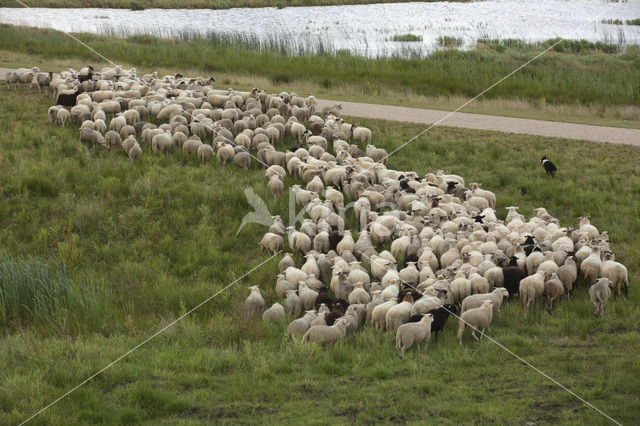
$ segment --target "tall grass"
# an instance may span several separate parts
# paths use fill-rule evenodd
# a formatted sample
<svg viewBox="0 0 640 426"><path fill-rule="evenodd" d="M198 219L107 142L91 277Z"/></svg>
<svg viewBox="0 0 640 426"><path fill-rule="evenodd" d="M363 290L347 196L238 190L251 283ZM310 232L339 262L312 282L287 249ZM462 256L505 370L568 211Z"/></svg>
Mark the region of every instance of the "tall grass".
<svg viewBox="0 0 640 426"><path fill-rule="evenodd" d="M40 257L32 256L25 259L15 258L3 250L0 254L0 326L26 325L33 324L38 325L49 324L69 332L85 331L106 320L103 316L106 311L105 307L109 302L109 292L100 287L86 283L74 283L69 271L63 262L56 262L51 265Z"/></svg>
<svg viewBox="0 0 640 426"><path fill-rule="evenodd" d="M426 58L416 57L403 58L389 57L371 59L352 55L342 51L311 54L290 55L282 52L287 41L281 41L263 51L256 45L257 40L249 38L246 44L236 44L241 36L211 35L207 37L198 37L187 34L180 39L166 40L147 36L125 39L85 34L81 34L80 38L105 56L115 61L151 68L174 66L180 69L196 69L205 73L228 72L257 75L272 79L277 76L282 81L311 81L323 86L357 85L365 92L375 93L382 89L407 91L426 96L475 95L540 52L534 46L523 44L515 46L493 42L481 42L475 50L467 51L446 50L435 53ZM640 105L640 48L628 48L623 52L603 51L604 47L597 44L562 50L563 41L558 47L559 51L549 52L487 93L485 97L529 100L536 102L543 97L548 104L614 105ZM0 42L4 50L32 54L54 59L73 58L83 62L95 60L87 49L60 32L1 25L0 30Z"/></svg>

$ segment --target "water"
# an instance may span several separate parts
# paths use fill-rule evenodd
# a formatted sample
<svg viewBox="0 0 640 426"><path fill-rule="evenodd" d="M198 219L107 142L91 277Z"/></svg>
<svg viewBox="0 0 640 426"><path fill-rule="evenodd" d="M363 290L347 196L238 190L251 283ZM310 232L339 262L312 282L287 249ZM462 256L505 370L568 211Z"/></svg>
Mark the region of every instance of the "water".
<svg viewBox="0 0 640 426"><path fill-rule="evenodd" d="M640 26L602 24L601 20L640 18L640 0L621 0L614 2L599 0L491 0L469 3L403 3L349 6L270 8L215 10L173 10L151 9L140 11L113 9L48 9L0 8L0 22L75 32L86 32L121 36L148 34L167 38L214 34L218 37L252 41L261 45L276 45L293 53L346 50L364 56L425 55L439 48L438 37L447 36L462 40L462 49L471 48L478 39L516 39L528 42L537 42L559 37L623 45L638 44L640 39ZM392 36L409 33L423 37L421 42L394 42Z"/></svg>

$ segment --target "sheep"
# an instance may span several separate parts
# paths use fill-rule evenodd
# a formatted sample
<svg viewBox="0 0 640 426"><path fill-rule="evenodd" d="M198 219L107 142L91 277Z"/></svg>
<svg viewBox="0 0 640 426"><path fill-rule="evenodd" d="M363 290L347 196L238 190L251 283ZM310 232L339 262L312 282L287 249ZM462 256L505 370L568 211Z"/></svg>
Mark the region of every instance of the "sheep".
<svg viewBox="0 0 640 426"><path fill-rule="evenodd" d="M349 326L349 322L345 319L339 317L332 326L322 325L317 325L310 327L308 331L303 336L302 343L316 342L316 343L327 346L331 346L343 338L346 334L347 327Z"/></svg>
<svg viewBox="0 0 640 426"><path fill-rule="evenodd" d="M288 325L287 330L287 334L290 339L293 339L298 336L303 336L308 330L311 326L311 321L316 318L317 315L315 311L311 310L306 312L304 316L300 318L294 320Z"/></svg>
<svg viewBox="0 0 640 426"><path fill-rule="evenodd" d="M371 315L371 323L374 327L376 331L384 331L386 324L386 314L390 309L398 304L395 298L378 305L373 308Z"/></svg>
<svg viewBox="0 0 640 426"><path fill-rule="evenodd" d="M17 88L16 87L19 81L18 77L18 73L14 71L10 71L6 73L5 78L6 83L9 89Z"/></svg>
<svg viewBox="0 0 640 426"><path fill-rule="evenodd" d="M245 301L245 312L250 316L257 316L261 314L264 310L265 306L265 302L261 294L258 286L250 286L250 294Z"/></svg>
<svg viewBox="0 0 640 426"><path fill-rule="evenodd" d="M591 254L585 259L584 259L580 265L580 269L586 281L590 283L594 283L598 279L600 272L601 264L600 251L598 247L591 247Z"/></svg>
<svg viewBox="0 0 640 426"><path fill-rule="evenodd" d="M290 253L285 253L284 257L279 261L278 266L278 270L280 273L284 273L289 267L295 267L295 264L292 257ZM270 232L272 232L271 229Z"/></svg>
<svg viewBox="0 0 640 426"><path fill-rule="evenodd" d="M37 73L36 76L36 80L38 84L40 91L44 89L48 89L50 87L50 83L53 77L53 73L51 72L47 72L49 73Z"/></svg>
<svg viewBox="0 0 640 426"><path fill-rule="evenodd" d="M556 273L559 278L562 281L564 289L568 297L573 288L573 286L577 279L577 266L573 257L567 257L563 265L559 267Z"/></svg>
<svg viewBox="0 0 640 426"><path fill-rule="evenodd" d="M167 132L168 133L163 133L153 136L152 141L152 150L154 153L159 151L163 153L168 154L169 150L173 145L172 144L171 135ZM115 119L111 121L113 122Z"/></svg>
<svg viewBox="0 0 640 426"><path fill-rule="evenodd" d="M605 305L611 294L611 291L609 287L610 283L609 278L600 278L590 287L589 291L590 299L594 306L594 316L600 316L604 311Z"/></svg>
<svg viewBox="0 0 640 426"><path fill-rule="evenodd" d="M427 313L433 315L433 321L431 325L431 334L435 333L436 341L438 340L438 336L445 326L446 322L450 315L455 315L456 310L457 310L455 306L451 304L446 304L438 308L428 311Z"/></svg>
<svg viewBox="0 0 640 426"><path fill-rule="evenodd" d="M66 127L66 126L69 121L71 117L71 115L69 111L63 108L62 108L57 111L56 118L56 122L60 124L61 126Z"/></svg>
<svg viewBox="0 0 640 426"><path fill-rule="evenodd" d="M137 142L137 140L131 147L128 152L128 159L132 161L142 154L142 152L141 148Z"/></svg>
<svg viewBox="0 0 640 426"><path fill-rule="evenodd" d="M68 94L59 94L57 97L56 101L56 105L66 106L68 107L72 107L76 105L77 98L80 93L81 93L80 89L76 89L76 91L72 93Z"/></svg>
<svg viewBox="0 0 640 426"><path fill-rule="evenodd" d="M98 131L85 128L81 130L79 138L81 142L88 142L94 145L99 145L97 144L105 145L105 140L102 134Z"/></svg>
<svg viewBox="0 0 640 426"><path fill-rule="evenodd" d="M287 291L286 292L285 307L286 305L286 313L295 317L299 317L303 309L303 303L299 296L298 297L297 291L292 289Z"/></svg>
<svg viewBox="0 0 640 426"><path fill-rule="evenodd" d="M564 286L562 282L559 278L556 273L552 273L550 277L544 284L544 294L546 301L546 307L548 312L550 313L552 309L554 301L565 293Z"/></svg>
<svg viewBox="0 0 640 426"><path fill-rule="evenodd" d="M611 252L605 251L603 260L600 267L600 277L604 278L608 278L610 282L614 287L617 295L620 295L621 283L623 286L622 290L625 296L628 296L628 275L627 268L620 263L614 260Z"/></svg>
<svg viewBox="0 0 640 426"><path fill-rule="evenodd" d="M122 140L120 134L112 130L109 130L104 136L107 148L110 149L117 146L121 146L122 144Z"/></svg>
<svg viewBox="0 0 640 426"><path fill-rule="evenodd" d="M218 160L224 164L228 162L233 161L235 154L234 150L232 146L222 142L217 142L217 149L216 156Z"/></svg>
<svg viewBox="0 0 640 426"><path fill-rule="evenodd" d="M273 255L277 254L279 251L283 250L284 246L284 239L280 235L270 232L266 232L263 237L259 244L261 248L261 251L265 250L269 253Z"/></svg>
<svg viewBox="0 0 640 426"><path fill-rule="evenodd" d="M240 151L236 153L233 159L233 163L238 167L246 171L250 168L251 164L251 156L248 152L241 150Z"/></svg>
<svg viewBox="0 0 640 426"><path fill-rule="evenodd" d="M507 288L499 287L488 293L471 295L465 298L462 303L461 310L462 313L470 309L473 309L479 307L483 304L485 300L491 300L494 312L499 312L501 306L503 302L504 297L509 297L509 292L505 289Z"/></svg>
<svg viewBox="0 0 640 426"><path fill-rule="evenodd" d="M519 292L524 304L524 316L527 316L529 305L537 298L542 296L544 292L545 274L543 271L539 271L525 278L520 281Z"/></svg>
<svg viewBox="0 0 640 426"><path fill-rule="evenodd" d="M411 315L411 310L413 303L413 298L410 294L406 294L402 302L390 308L387 312L385 317L386 329L390 331L396 331L400 325L406 323L409 319Z"/></svg>
<svg viewBox="0 0 640 426"><path fill-rule="evenodd" d="M303 282L298 283L299 287L298 293L301 300L305 309L312 309L319 293L316 291L308 287L308 283ZM310 276L314 276L312 273Z"/></svg>
<svg viewBox="0 0 640 426"><path fill-rule="evenodd" d="M297 231L292 227L287 227L288 238L288 242L291 249L294 253L299 253L305 255L311 248L311 240L308 235L301 232Z"/></svg>
<svg viewBox="0 0 640 426"><path fill-rule="evenodd" d="M493 314L492 301L490 300L485 300L480 307L471 309L465 312L460 315L457 337L462 347L462 339L464 331L467 326L472 329L472 334L475 339L479 341L484 334L484 329L490 326ZM480 327L482 328L480 338L477 337L475 333Z"/></svg>
<svg viewBox="0 0 640 426"><path fill-rule="evenodd" d="M354 290L348 295L348 300L350 304L360 304L367 305L371 300L371 296L365 291L363 282L356 282L354 285Z"/></svg>
<svg viewBox="0 0 640 426"><path fill-rule="evenodd" d="M362 142L368 145L371 143L371 139L372 133L370 129L363 127L358 126L354 124L351 128L352 136L354 141ZM378 162L380 160L374 158L374 161ZM380 155L380 152L375 154ZM386 155L386 151L384 154ZM369 154L366 155L370 156Z"/></svg>
<svg viewBox="0 0 640 426"><path fill-rule="evenodd" d="M275 324L280 323L284 319L285 313L283 306L279 303L276 302L268 309L263 312L262 317L262 321L269 322Z"/></svg>
<svg viewBox="0 0 640 426"><path fill-rule="evenodd" d="M396 332L396 348L399 352L401 357L404 356L405 351L411 347L412 347L415 342L417 345L417 349L420 350L420 343L424 341L425 343L425 350L427 349L431 334L431 328L433 321L433 315L429 314L424 314L419 322L406 323L399 326Z"/></svg>
<svg viewBox="0 0 640 426"><path fill-rule="evenodd" d="M210 161L210 159L214 157L215 155L214 151L211 145L202 143L204 144L199 145L197 150L197 154L198 158L201 163L206 163Z"/></svg>

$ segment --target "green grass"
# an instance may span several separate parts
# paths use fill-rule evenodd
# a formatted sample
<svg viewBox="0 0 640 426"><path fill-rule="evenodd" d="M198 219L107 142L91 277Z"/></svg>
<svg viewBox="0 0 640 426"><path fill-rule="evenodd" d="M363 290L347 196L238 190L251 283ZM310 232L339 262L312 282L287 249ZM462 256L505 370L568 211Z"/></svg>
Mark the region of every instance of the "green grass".
<svg viewBox="0 0 640 426"><path fill-rule="evenodd" d="M640 25L640 18L635 18L637 19L627 20L625 21L627 25Z"/></svg>
<svg viewBox="0 0 640 426"><path fill-rule="evenodd" d="M395 35L392 37L392 41L401 42L418 42L423 40L422 36L408 33L408 34Z"/></svg>
<svg viewBox="0 0 640 426"><path fill-rule="evenodd" d="M213 34L208 38L195 38L185 33L184 40L162 40L148 37L123 39L84 34L78 37L112 61L132 63L141 68L156 68L178 63L184 69L197 69L204 73L229 73L258 75L273 82L281 81L295 86L299 82L309 82L320 87L356 86L361 92L374 96L386 90L423 96L454 96L473 97L540 52L529 45L515 46L486 42L480 43L477 49L469 51L442 50L425 58L388 58L370 59L339 53L289 55L281 52L282 43L257 52L252 40L248 40L249 46L232 44L236 39ZM538 103L543 99L545 104L564 104L601 107L620 105L640 105L640 49L630 48L621 53L606 53L607 45L571 42L565 48L561 42L554 52L549 52L487 93L487 99L513 99ZM64 34L50 30L30 29L1 25L0 42L4 51L40 56L46 60L72 59L80 63L95 61L88 50Z"/></svg>
<svg viewBox="0 0 640 426"><path fill-rule="evenodd" d="M122 151L109 152L80 145L76 128L51 127L45 113L52 100L36 92L11 92L0 85L0 117L0 133L0 239L11 260L20 264L67 264L69 282L92 291L108 288L93 312L107 311L96 321L76 330L29 319L2 329L0 360L0 422L17 424L266 258L255 245L266 229L251 224L235 235L242 216L250 210L242 193L247 186L263 196L272 212L286 212L286 200L271 200L262 172L255 164L248 172L216 163L201 166L195 158L178 153L154 156L146 146L140 162L130 163ZM39 423L57 424L120 423L411 423L541 423L606 424L605 419L489 342L479 344L467 338L463 349L456 342L454 320L427 352L410 351L402 361L396 356L392 337L365 329L328 350L288 343L283 328L242 320L242 304L249 285L260 285L269 304L276 300L272 290L277 260L273 260L41 415ZM640 415L637 350L640 340L639 279L640 235L640 150L632 147L437 127L389 158L389 167L422 174L442 168L497 192L499 216L504 217L504 206L517 205L525 215L542 204L565 225L576 225L579 216L590 215L597 228L608 231L618 260L629 266L630 297L610 300L605 317L594 320L585 284L579 284L570 302L560 300L551 316L538 303L524 320L520 301L508 302L490 330L493 337L624 424L634 423ZM423 129L413 124L357 120L374 131L374 143L391 150ZM555 180L547 177L538 161L545 154L560 168ZM81 310L69 305L71 315Z"/></svg>
<svg viewBox="0 0 640 426"><path fill-rule="evenodd" d="M280 9L286 7L343 5L410 2L420 0L180 0L144 0L137 2L148 8L175 9L226 9L244 7L276 7ZM131 7L131 0L39 0L29 2L29 7L68 8L117 8L139 10ZM22 7L19 3L14 0L0 0L0 7ZM465 2L470 0L453 0L460 2Z"/></svg>
<svg viewBox="0 0 640 426"><path fill-rule="evenodd" d="M437 41L438 45L447 48L454 48L459 47L463 44L463 40L460 38L458 38L450 36L439 36Z"/></svg>

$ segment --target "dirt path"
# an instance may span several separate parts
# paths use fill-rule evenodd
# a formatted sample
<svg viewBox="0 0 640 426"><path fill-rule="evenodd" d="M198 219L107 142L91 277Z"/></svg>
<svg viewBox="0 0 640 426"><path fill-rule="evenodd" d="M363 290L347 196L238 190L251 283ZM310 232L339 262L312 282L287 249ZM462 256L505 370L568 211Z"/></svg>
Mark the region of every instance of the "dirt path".
<svg viewBox="0 0 640 426"><path fill-rule="evenodd" d="M438 125L471 129L498 131L508 133L525 134L590 141L595 142L632 145L640 148L640 129L629 129L528 119L466 113L459 112L450 116ZM327 105L341 104L343 108L342 113L349 116L416 123L428 125L436 122L444 117L448 111L415 108L318 99L318 106L320 110ZM12 70L8 68L0 68L0 79L4 79L5 74Z"/></svg>

